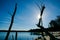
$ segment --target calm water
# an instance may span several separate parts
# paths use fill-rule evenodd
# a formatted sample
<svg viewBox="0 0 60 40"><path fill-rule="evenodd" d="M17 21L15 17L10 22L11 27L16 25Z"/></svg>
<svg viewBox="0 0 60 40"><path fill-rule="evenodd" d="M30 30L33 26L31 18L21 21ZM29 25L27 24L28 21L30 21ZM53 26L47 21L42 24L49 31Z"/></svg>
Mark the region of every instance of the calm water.
<svg viewBox="0 0 60 40"><path fill-rule="evenodd" d="M17 38L18 37L17 39L20 40L33 40L38 37L42 35L31 35L31 32L18 32ZM0 40L4 40L6 36L6 32L0 32ZM12 40L12 34L14 37L15 40L15 35L16 33L15 32L11 32L9 36L9 40Z"/></svg>

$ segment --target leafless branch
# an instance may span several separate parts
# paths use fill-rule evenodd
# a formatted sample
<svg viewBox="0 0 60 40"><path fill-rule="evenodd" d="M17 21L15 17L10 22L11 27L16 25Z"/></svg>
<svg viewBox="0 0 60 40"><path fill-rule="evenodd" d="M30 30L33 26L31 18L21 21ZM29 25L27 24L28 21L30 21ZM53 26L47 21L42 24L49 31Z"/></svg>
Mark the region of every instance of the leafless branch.
<svg viewBox="0 0 60 40"><path fill-rule="evenodd" d="M9 35L13 24L15 15L16 13L17 8L17 4L16 2L15 7L13 14L11 18L11 22L7 33L5 40L8 40Z"/></svg>

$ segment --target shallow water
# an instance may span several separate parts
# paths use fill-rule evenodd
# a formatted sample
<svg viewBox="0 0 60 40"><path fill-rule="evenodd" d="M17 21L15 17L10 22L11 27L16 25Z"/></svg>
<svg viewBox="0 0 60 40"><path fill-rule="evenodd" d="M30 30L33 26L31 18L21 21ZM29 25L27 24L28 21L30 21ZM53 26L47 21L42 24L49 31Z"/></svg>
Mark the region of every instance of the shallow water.
<svg viewBox="0 0 60 40"><path fill-rule="evenodd" d="M17 40L33 40L38 37L42 35L31 35L31 32L18 32L17 35L18 33L17 38ZM6 32L0 32L0 40L4 40L6 36ZM12 40L12 34L14 37L15 40L15 35L16 33L15 32L11 32L8 39L11 40Z"/></svg>

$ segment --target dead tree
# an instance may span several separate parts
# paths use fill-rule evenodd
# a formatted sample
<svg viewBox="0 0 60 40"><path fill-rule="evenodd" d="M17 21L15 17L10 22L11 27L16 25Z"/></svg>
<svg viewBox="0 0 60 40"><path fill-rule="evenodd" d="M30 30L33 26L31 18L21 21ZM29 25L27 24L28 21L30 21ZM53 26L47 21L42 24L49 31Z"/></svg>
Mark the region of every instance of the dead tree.
<svg viewBox="0 0 60 40"><path fill-rule="evenodd" d="M11 18L11 22L7 33L5 40L8 40L9 35L13 24L14 23L14 19L16 12L17 8L17 4L16 2L15 7L13 14Z"/></svg>
<svg viewBox="0 0 60 40"><path fill-rule="evenodd" d="M15 40L17 40L17 33L16 31Z"/></svg>
<svg viewBox="0 0 60 40"><path fill-rule="evenodd" d="M45 6L41 6L41 9L40 7L36 2L35 3L39 9L41 13L40 15L39 22L37 25L43 26L42 17L43 12L45 8ZM42 35L45 40L44 35L42 30ZM37 26L37 27L41 28L38 26Z"/></svg>
<svg viewBox="0 0 60 40"><path fill-rule="evenodd" d="M46 30L43 26L42 19L42 15L45 8L45 6L44 5L40 6L43 8L39 8L41 7L36 3L36 4L41 11L41 12L38 24L37 23L37 27L41 28L42 30L43 31L50 36L51 40L60 40L60 39L55 38L53 35L48 32L48 30ZM43 34L42 35L44 38Z"/></svg>
<svg viewBox="0 0 60 40"><path fill-rule="evenodd" d="M43 26L37 25L39 27L47 34L50 36L51 40L60 40L60 39L55 38L53 35L48 32L48 30L46 30Z"/></svg>

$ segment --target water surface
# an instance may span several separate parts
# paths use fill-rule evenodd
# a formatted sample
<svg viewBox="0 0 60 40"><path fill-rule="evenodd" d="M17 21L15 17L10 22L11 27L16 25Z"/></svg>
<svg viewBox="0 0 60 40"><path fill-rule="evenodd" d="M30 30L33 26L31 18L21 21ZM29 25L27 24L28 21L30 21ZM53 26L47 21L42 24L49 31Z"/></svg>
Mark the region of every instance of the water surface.
<svg viewBox="0 0 60 40"><path fill-rule="evenodd" d="M17 34L18 34L17 36L17 40L33 40L39 36L41 35L31 35L31 32L18 32ZM6 36L6 32L0 32L0 40L4 40ZM15 40L15 35L16 33L15 32L11 32L8 39L11 40L12 40L12 34L14 37Z"/></svg>

